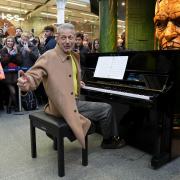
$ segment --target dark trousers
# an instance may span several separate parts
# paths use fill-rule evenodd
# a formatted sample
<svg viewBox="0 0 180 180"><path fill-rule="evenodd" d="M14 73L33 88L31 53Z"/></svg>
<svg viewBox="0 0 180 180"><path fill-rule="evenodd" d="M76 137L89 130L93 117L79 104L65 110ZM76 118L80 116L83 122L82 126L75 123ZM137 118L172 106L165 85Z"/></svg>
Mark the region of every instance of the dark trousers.
<svg viewBox="0 0 180 180"><path fill-rule="evenodd" d="M109 104L100 102L94 102L77 100L77 106L80 114L81 114L92 121L98 128L104 139L109 139L109 138L114 136L118 136L117 124L116 120L113 115L112 108L113 107Z"/></svg>

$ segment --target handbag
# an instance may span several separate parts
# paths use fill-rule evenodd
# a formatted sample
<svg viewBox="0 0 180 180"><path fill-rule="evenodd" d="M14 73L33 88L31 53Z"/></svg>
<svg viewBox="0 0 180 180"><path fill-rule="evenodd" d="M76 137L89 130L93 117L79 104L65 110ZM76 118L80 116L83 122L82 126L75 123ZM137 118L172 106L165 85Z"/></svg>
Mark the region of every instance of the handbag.
<svg viewBox="0 0 180 180"><path fill-rule="evenodd" d="M0 80L1 80L5 79L5 75L0 61Z"/></svg>
<svg viewBox="0 0 180 180"><path fill-rule="evenodd" d="M28 111L35 110L37 109L38 105L36 97L34 92L32 91L28 91L26 94L21 96L22 108L23 106L24 110Z"/></svg>

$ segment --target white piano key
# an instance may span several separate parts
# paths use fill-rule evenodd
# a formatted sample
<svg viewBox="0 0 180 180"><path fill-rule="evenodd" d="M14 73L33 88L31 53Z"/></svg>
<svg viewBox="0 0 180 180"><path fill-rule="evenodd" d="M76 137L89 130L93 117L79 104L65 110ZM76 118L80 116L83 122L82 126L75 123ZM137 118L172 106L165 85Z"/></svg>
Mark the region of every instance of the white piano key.
<svg viewBox="0 0 180 180"><path fill-rule="evenodd" d="M132 93L125 92L112 90L107 89L99 88L88 86L84 86L83 89L91 90L94 91L106 93L119 95L124 96L136 98L140 99L149 100L150 100L150 97L152 96L143 95Z"/></svg>

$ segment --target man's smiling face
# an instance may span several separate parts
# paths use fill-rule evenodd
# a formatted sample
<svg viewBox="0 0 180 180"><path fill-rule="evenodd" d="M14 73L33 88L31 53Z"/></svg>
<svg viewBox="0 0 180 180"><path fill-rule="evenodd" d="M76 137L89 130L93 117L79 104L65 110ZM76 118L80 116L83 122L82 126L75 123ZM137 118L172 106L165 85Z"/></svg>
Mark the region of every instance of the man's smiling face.
<svg viewBox="0 0 180 180"><path fill-rule="evenodd" d="M74 31L70 29L62 29L59 33L58 38L57 36L57 41L61 49L66 53L70 52L74 48L75 40L75 31Z"/></svg>

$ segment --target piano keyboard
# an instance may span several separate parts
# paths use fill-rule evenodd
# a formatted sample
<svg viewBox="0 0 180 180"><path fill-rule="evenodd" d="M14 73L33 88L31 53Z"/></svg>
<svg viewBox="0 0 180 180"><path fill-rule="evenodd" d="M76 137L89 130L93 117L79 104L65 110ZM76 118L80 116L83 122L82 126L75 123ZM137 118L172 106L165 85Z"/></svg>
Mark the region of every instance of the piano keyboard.
<svg viewBox="0 0 180 180"><path fill-rule="evenodd" d="M112 90L100 88L92 87L88 86L84 86L81 88L94 91L101 92L105 93L118 95L130 97L141 99L147 100L151 100L149 99L153 96L150 96L138 94L125 92Z"/></svg>

